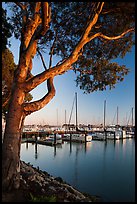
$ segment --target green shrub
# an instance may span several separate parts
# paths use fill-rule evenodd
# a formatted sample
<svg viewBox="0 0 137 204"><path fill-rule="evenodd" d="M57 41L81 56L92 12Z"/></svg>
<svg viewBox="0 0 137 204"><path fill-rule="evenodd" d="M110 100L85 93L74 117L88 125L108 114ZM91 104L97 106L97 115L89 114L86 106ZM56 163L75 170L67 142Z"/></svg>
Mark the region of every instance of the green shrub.
<svg viewBox="0 0 137 204"><path fill-rule="evenodd" d="M56 197L54 196L36 196L38 197L33 196L30 192L30 198L31 196L30 202L56 202Z"/></svg>

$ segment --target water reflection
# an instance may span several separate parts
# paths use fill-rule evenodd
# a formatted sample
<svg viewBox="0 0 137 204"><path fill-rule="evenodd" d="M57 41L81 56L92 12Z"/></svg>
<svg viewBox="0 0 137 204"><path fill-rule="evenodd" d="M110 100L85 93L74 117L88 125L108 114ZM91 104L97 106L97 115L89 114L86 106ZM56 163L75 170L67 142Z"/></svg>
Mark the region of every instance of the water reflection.
<svg viewBox="0 0 137 204"><path fill-rule="evenodd" d="M57 153L56 150L56 145L54 145L54 156L55 158Z"/></svg>
<svg viewBox="0 0 137 204"><path fill-rule="evenodd" d="M36 143L31 143L27 142L25 143L26 149L28 152L29 150L29 145L33 146L34 148L34 158L37 159L38 159L38 144Z"/></svg>
<svg viewBox="0 0 137 204"><path fill-rule="evenodd" d="M116 140L113 140L114 145L114 149L116 145Z"/></svg>
<svg viewBox="0 0 137 204"><path fill-rule="evenodd" d="M70 154L68 155L71 155L72 151L72 141L70 139Z"/></svg>
<svg viewBox="0 0 137 204"><path fill-rule="evenodd" d="M69 144L69 148L70 146L69 151L69 155L73 154L72 153L72 146L76 145L76 147L77 149L77 146L81 146L84 147L85 154L89 148L90 150L91 145L91 141L89 144L89 142L83 143L74 143L70 141L68 142Z"/></svg>
<svg viewBox="0 0 137 204"><path fill-rule="evenodd" d="M56 144L58 145L53 145L52 147L53 149L53 151L54 159L57 155L58 150L56 149L62 149L62 144Z"/></svg>
<svg viewBox="0 0 137 204"><path fill-rule="evenodd" d="M38 144L36 142L34 146L35 146L35 159L38 159Z"/></svg>
<svg viewBox="0 0 137 204"><path fill-rule="evenodd" d="M26 142L26 149L28 149L28 142Z"/></svg>
<svg viewBox="0 0 137 204"><path fill-rule="evenodd" d="M119 140L112 140L98 141L99 142L103 144L104 148L103 153L103 157L105 161L105 155L107 154L108 148L107 146L110 146L111 143L111 149L113 146L114 151L116 155L119 154L119 151L122 151L124 156L128 150L128 146L126 146L130 144L127 144L127 139L123 139ZM65 143L69 144L69 153L70 157L72 153L76 148L76 158L78 154L80 149L82 150L83 149L86 155L88 151L91 151L92 147L96 142L92 141L93 142L79 143L67 142ZM38 146L42 146L36 143L30 143L26 142L25 144L27 152L28 150L29 152L29 144L33 146L34 146L34 158L37 159L38 159ZM61 150L58 149L62 148L63 143L59 145L54 145L53 148L53 152L55 158L57 156L57 152ZM129 138L128 141L134 142L132 138ZM134 151L134 150L132 147L132 155Z"/></svg>
<svg viewBox="0 0 137 204"><path fill-rule="evenodd" d="M77 186L78 176L78 157L79 149L77 145L75 155L74 169L74 181L73 186L76 187Z"/></svg>
<svg viewBox="0 0 137 204"><path fill-rule="evenodd" d="M65 142L60 145L50 146L35 144L27 143L23 143L21 149L21 157L24 161L32 163L35 166L39 166L40 169L47 171L54 176L58 176L62 177L65 181L69 183L81 191L89 193L93 195L98 195L102 197L104 201L113 202L134 202L134 194L135 190L134 186L135 180L135 143L134 139L130 138L132 139L115 140L99 141L95 141L84 143Z"/></svg>

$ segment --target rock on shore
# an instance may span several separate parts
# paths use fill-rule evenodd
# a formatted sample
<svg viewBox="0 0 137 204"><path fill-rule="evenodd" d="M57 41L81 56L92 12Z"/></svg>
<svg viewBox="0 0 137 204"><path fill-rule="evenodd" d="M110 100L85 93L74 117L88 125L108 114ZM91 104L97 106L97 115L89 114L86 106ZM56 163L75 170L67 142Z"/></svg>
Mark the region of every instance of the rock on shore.
<svg viewBox="0 0 137 204"><path fill-rule="evenodd" d="M21 161L21 184L20 189L16 190L17 191L10 194L3 194L2 198L4 202L29 202L31 198L31 195L38 197L42 196L53 197L53 195L56 199L55 203L56 202L101 202L100 198L95 196L91 196L87 194L84 194L62 180L62 178L58 177L55 178L47 173L47 172L39 170L40 169L34 167L28 163L28 164L23 161ZM8 200L9 197L9 201Z"/></svg>

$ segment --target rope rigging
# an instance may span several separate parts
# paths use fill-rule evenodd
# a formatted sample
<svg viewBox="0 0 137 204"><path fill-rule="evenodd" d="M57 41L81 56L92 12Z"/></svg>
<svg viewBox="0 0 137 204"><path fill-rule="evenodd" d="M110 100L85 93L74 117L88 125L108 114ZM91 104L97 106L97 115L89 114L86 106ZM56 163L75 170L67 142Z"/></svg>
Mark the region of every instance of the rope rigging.
<svg viewBox="0 0 137 204"><path fill-rule="evenodd" d="M71 117L72 119L72 114L74 106L74 102L75 102L76 97L75 95L73 102L71 112L69 120L69 124L70 126Z"/></svg>

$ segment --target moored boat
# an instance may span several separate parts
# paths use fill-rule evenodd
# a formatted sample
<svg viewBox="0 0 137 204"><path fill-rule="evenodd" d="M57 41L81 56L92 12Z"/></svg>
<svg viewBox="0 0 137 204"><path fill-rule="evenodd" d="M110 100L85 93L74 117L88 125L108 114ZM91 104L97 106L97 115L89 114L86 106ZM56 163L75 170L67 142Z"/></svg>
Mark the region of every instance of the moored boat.
<svg viewBox="0 0 137 204"><path fill-rule="evenodd" d="M64 134L63 136L63 140L66 141L70 141L70 140L74 142L91 142L92 140L92 135L87 134L87 135L83 133L75 133L71 134Z"/></svg>

